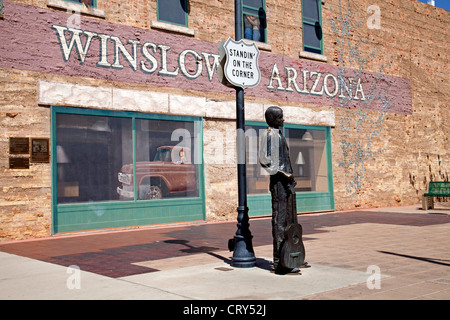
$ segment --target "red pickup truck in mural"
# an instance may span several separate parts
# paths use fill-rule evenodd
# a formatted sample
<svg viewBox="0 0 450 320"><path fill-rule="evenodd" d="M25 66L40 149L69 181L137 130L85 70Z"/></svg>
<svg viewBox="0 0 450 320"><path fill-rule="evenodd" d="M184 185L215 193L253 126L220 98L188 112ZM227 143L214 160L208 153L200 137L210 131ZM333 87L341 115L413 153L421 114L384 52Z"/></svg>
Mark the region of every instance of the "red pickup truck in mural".
<svg viewBox="0 0 450 320"><path fill-rule="evenodd" d="M190 149L176 146L163 146L159 147L153 161L136 162L136 175L137 199L141 200L160 199L164 197L176 194L191 192L196 190L196 179L195 168L191 161ZM133 164L128 164L123 166L118 174L118 179L121 185L117 188L117 192L122 199L134 199Z"/></svg>

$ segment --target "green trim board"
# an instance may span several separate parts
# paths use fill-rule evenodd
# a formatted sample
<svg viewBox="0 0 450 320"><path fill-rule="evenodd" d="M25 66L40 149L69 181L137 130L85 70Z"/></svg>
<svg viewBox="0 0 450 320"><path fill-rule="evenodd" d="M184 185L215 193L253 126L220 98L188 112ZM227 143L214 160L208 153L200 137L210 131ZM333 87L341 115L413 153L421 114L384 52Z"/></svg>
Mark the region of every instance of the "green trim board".
<svg viewBox="0 0 450 320"><path fill-rule="evenodd" d="M203 159L203 133L202 118L139 113L116 111L51 106L51 138L52 160L52 234L77 231L146 225L177 222L206 220ZM58 204L57 199L58 184L57 179L56 138L56 119L58 114L88 115L114 117L128 118L132 119L133 163L136 168L136 129L135 125L136 119L145 119L179 121L189 121L196 122L197 148L197 157L200 161L198 172L199 196L192 198L179 198L155 200L137 200L135 191L135 199L126 201L113 201L64 204ZM136 172L133 171L134 181L136 181Z"/></svg>
<svg viewBox="0 0 450 320"><path fill-rule="evenodd" d="M62 204L57 206L57 213L54 217L54 224L56 228L56 233L124 227L138 226L167 223L191 221L204 220L206 219L199 209L205 206L202 198L183 198L181 199L166 199L158 200L107 202L71 204Z"/></svg>
<svg viewBox="0 0 450 320"><path fill-rule="evenodd" d="M312 191L296 192L297 208L297 212L333 211L335 210L333 181L331 139L331 128L329 127L305 125L301 125L285 123L283 130L292 128L293 129L300 129L324 131L325 133L325 143L327 167L327 178L328 188L327 192L318 192ZM268 194L251 194L247 195L247 205L249 209L249 217L272 215L272 209L271 196L269 192ZM254 126L267 127L267 124L263 122L247 121L246 126Z"/></svg>
<svg viewBox="0 0 450 320"><path fill-rule="evenodd" d="M297 213L334 211L334 198L331 193L319 192L296 192ZM259 195L248 195L247 199L250 217L265 216L272 215L272 209L271 194L261 194Z"/></svg>

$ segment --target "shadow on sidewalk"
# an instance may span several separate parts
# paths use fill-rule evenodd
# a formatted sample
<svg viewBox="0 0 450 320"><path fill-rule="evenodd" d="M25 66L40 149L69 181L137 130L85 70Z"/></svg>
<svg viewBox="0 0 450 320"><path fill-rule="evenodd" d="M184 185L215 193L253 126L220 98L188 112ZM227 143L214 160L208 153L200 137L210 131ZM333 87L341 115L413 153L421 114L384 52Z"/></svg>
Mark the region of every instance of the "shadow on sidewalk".
<svg viewBox="0 0 450 320"><path fill-rule="evenodd" d="M402 254L392 252L384 251L379 251L377 252L403 257L413 259L427 262L437 264L446 266L450 266L450 263L446 263L447 261L449 262L450 262L450 260L438 259L432 258L420 257ZM446 261L446 262L440 262L442 261Z"/></svg>
<svg viewBox="0 0 450 320"><path fill-rule="evenodd" d="M212 252L220 249L218 248L205 246L197 247L190 245L188 240L180 240L177 239L173 240L167 240L163 243L176 244L183 245L187 247L186 249L180 249L181 252L193 254L198 253L205 253L218 259L222 261L231 266L232 266L232 259L225 257L214 252ZM267 260L263 258L256 258L255 266L258 268L270 271L272 266L272 262Z"/></svg>

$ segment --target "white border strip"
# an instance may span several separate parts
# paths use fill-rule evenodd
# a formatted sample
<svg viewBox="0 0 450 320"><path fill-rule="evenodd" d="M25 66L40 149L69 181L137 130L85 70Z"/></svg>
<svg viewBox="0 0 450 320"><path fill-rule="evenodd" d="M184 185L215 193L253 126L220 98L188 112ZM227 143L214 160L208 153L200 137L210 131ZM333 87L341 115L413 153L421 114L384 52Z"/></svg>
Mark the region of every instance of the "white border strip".
<svg viewBox="0 0 450 320"><path fill-rule="evenodd" d="M47 106L51 105L101 109L119 111L127 111L164 114L192 116L232 120L236 119L236 101L214 99L201 97L178 95L156 92L106 87L99 87L60 82L52 82L40 80L38 84L38 104ZM280 106L284 111L285 123L335 127L335 112L331 110L316 111L305 107ZM247 121L265 121L264 112L271 105L247 102L245 106L245 115Z"/></svg>

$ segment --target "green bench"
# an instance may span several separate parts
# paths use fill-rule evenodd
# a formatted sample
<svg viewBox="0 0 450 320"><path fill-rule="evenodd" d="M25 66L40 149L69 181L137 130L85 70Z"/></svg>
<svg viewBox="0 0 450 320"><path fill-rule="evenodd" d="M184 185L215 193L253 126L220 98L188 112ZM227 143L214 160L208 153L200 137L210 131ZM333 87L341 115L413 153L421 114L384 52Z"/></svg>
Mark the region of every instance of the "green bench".
<svg viewBox="0 0 450 320"><path fill-rule="evenodd" d="M422 209L424 210L433 209L434 207L434 197L450 197L450 182L446 181L442 182L431 181L429 184L428 188L428 192L423 194L422 205Z"/></svg>

